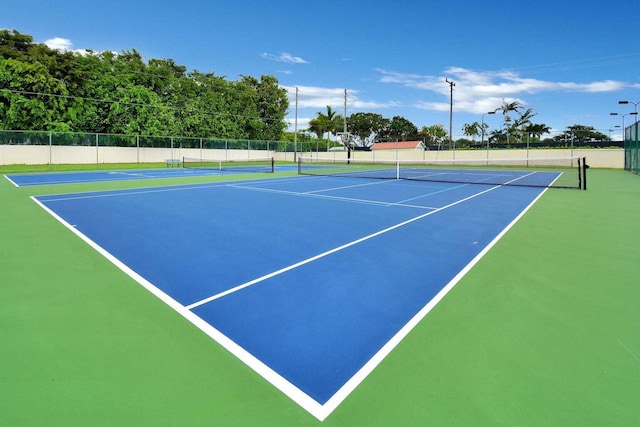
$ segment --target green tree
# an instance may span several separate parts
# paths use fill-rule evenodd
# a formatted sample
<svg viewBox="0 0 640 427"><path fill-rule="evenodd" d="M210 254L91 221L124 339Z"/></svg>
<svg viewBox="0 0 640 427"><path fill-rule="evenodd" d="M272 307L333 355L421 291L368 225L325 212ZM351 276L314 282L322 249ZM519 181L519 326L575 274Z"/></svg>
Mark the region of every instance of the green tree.
<svg viewBox="0 0 640 427"><path fill-rule="evenodd" d="M28 51L32 45L33 39L31 35L21 34L15 30L10 31L6 29L0 29L0 57L6 59L14 59L22 61L27 60L29 55Z"/></svg>
<svg viewBox="0 0 640 427"><path fill-rule="evenodd" d="M528 109L521 113L519 111L519 116L514 120L509 129L512 134L519 136L521 143L523 137L528 134L527 129L532 125L531 118L535 116L538 113L533 113L532 109L528 107Z"/></svg>
<svg viewBox="0 0 640 427"><path fill-rule="evenodd" d="M558 142L581 141L608 141L610 137L596 130L592 126L580 125L576 124L568 127L563 133L556 135L553 139Z"/></svg>
<svg viewBox="0 0 640 427"><path fill-rule="evenodd" d="M0 31L0 126L25 129L60 129L104 133L148 133L156 135L197 136L243 139L258 139L279 140L286 125L284 119L288 106L288 97L274 76L263 76L259 79L244 76L238 81L229 81L212 73L186 72L186 68L170 59L151 59L147 64L136 49L119 53L90 51L82 55L50 49L43 44L34 43L31 36L8 30Z"/></svg>
<svg viewBox="0 0 640 427"><path fill-rule="evenodd" d="M491 143L502 143L507 141L507 136L508 134L506 129L505 128L502 128L498 129L492 130L488 137L488 141Z"/></svg>
<svg viewBox="0 0 640 427"><path fill-rule="evenodd" d="M223 138L242 138L244 134L242 120L231 109L235 109L240 114L244 114L239 106L235 106L236 91L232 83L212 73L202 73L194 70L188 74L186 78L179 78L172 90L173 97L172 112L176 118L173 125L175 134L195 137L200 136Z"/></svg>
<svg viewBox="0 0 640 427"><path fill-rule="evenodd" d="M44 66L38 62L28 63L13 59L1 59L0 64L0 121L2 129L18 129L22 130L39 129L68 129L68 125L63 119L66 106L67 89L61 81L52 77Z"/></svg>
<svg viewBox="0 0 640 427"><path fill-rule="evenodd" d="M418 135L418 129L411 121L401 116L394 116L389 123L388 127L381 132L381 138L385 140L395 141L398 140L405 140L413 138Z"/></svg>
<svg viewBox="0 0 640 427"><path fill-rule="evenodd" d="M503 100L502 106L497 109L503 114L503 118L504 122L509 123L513 120L509 114L512 112L519 112L523 108L519 101L515 101L511 102L507 102Z"/></svg>
<svg viewBox="0 0 640 427"><path fill-rule="evenodd" d="M338 132L342 130L344 126L344 121L341 115L337 114L332 108L331 106L327 106L327 113L317 112L317 117L309 121L309 129L316 134L319 139L323 139L326 131L328 140L330 138L330 134Z"/></svg>
<svg viewBox="0 0 640 427"><path fill-rule="evenodd" d="M366 139L368 137L373 133L380 135L384 130L388 128L390 124L390 120L385 118L381 115L376 113L371 113L357 112L348 117L347 124L347 129L349 133L356 135L362 140Z"/></svg>
<svg viewBox="0 0 640 427"><path fill-rule="evenodd" d="M117 100L115 96L118 87L125 85L114 71L117 55L111 52L94 53L90 52L84 56L78 54L75 58L75 65L79 74L87 76L82 83L71 93L74 97L70 107L70 113L73 117L72 128L75 130L102 133L113 133L109 126L108 117L111 113L112 103Z"/></svg>
<svg viewBox="0 0 640 427"><path fill-rule="evenodd" d="M237 123L240 134L234 138L259 139L264 127L264 124L259 115L258 107L259 101L257 92L254 90L253 85L245 80L232 83L231 100L228 106L232 121Z"/></svg>
<svg viewBox="0 0 640 427"><path fill-rule="evenodd" d="M472 137L472 141L475 142L475 137L481 134L482 129L481 125L477 122L474 122L470 124L464 124L462 130L465 135L468 136ZM485 126L487 126L486 123Z"/></svg>
<svg viewBox="0 0 640 427"><path fill-rule="evenodd" d="M531 124L526 128L526 132L528 136L536 140L539 140L542 135L550 132L550 127L544 124Z"/></svg>
<svg viewBox="0 0 640 427"><path fill-rule="evenodd" d="M174 92L175 88L178 82L186 78L186 67L175 63L173 59L150 59L146 68L145 76L143 84L156 93L164 100L170 103L175 101Z"/></svg>
<svg viewBox="0 0 640 427"><path fill-rule="evenodd" d="M518 137L520 142L525 136L529 138L538 138L543 134L549 132L550 128L546 125L533 123L532 118L537 115L531 108L526 109L517 101L512 102L503 102L503 105L497 110L502 112L504 119L503 124L501 128L493 131L489 136L489 142L503 142L510 143L514 140L510 136ZM516 113L515 117L511 117L510 113Z"/></svg>
<svg viewBox="0 0 640 427"><path fill-rule="evenodd" d="M117 100L110 105L110 113L107 119L112 133L147 135L167 135L167 125L170 121L171 117L167 110L167 107L161 103L157 94L146 87L132 84L124 87L118 88L115 96Z"/></svg>
<svg viewBox="0 0 640 427"><path fill-rule="evenodd" d="M262 76L260 81L252 77L244 76L243 81L249 85L256 93L257 97L257 102L256 106L258 115L263 124L261 135L256 139L271 140L279 140L286 126L284 121L284 117L289 106L288 101L287 91L279 86L278 81L274 76Z"/></svg>
<svg viewBox="0 0 640 427"><path fill-rule="evenodd" d="M427 146L432 145L437 145L440 150L443 144L448 140L448 131L445 129L443 124L436 124L429 126L423 126L418 134L419 136L423 138Z"/></svg>

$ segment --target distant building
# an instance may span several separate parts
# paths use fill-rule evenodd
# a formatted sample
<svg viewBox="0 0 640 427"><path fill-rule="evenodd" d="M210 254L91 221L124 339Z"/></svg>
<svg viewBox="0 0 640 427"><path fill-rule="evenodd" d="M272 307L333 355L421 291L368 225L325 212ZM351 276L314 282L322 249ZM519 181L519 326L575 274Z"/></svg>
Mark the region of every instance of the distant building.
<svg viewBox="0 0 640 427"><path fill-rule="evenodd" d="M374 143L371 149L374 150L410 150L423 151L425 150L425 146L422 141L402 141L398 142L384 142Z"/></svg>

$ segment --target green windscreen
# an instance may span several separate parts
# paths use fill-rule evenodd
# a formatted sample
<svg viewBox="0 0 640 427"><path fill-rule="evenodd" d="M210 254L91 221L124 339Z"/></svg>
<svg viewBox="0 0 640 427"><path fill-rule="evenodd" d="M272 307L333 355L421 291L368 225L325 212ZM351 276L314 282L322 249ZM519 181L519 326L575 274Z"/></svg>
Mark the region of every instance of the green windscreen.
<svg viewBox="0 0 640 427"><path fill-rule="evenodd" d="M625 129L625 169L636 174L640 174L640 139L639 134L640 126L638 122L637 122Z"/></svg>

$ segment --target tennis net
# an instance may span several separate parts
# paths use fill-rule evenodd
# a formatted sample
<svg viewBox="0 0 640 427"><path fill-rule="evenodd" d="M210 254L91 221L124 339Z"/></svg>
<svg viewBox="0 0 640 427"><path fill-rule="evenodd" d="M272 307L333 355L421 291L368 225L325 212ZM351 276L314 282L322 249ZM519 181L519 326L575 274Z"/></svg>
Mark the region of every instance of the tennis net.
<svg viewBox="0 0 640 427"><path fill-rule="evenodd" d="M275 170L275 162L273 157L269 158L234 159L221 160L183 157L182 165L186 168L192 168L234 172L243 173L245 172L250 173L273 173Z"/></svg>
<svg viewBox="0 0 640 427"><path fill-rule="evenodd" d="M398 179L473 184L543 187L586 189L586 158L572 157L512 159L452 160L385 160L339 159L298 157L298 174L305 175L338 176L389 179Z"/></svg>

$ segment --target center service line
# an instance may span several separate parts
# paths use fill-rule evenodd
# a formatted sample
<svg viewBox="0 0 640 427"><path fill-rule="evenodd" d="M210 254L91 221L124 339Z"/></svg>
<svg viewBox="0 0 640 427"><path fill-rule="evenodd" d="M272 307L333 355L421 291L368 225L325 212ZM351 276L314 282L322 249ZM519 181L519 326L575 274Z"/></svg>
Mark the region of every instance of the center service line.
<svg viewBox="0 0 640 427"><path fill-rule="evenodd" d="M488 189L434 210L415 217L353 241L301 261L232 288L201 300L186 306L186 309L191 310L205 304L236 292L264 281L317 260L347 248L406 225L459 204L501 187L499 185Z"/></svg>

